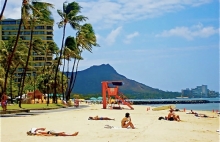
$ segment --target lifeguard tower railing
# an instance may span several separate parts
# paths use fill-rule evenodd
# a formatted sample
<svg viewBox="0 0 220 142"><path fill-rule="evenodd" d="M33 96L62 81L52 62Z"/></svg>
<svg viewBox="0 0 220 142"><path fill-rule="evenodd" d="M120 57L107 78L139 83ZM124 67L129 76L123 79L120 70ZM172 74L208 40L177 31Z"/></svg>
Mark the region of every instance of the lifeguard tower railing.
<svg viewBox="0 0 220 142"><path fill-rule="evenodd" d="M102 93L103 105L103 109L106 109L107 105L107 99L110 100L110 98L114 98L119 100L120 101L125 105L127 105L130 109L134 109L129 102L128 102L124 99L128 97L126 97L120 92L119 91L119 86L122 86L123 84L123 82L121 81L104 81L100 83L102 83ZM110 86L111 84L111 88Z"/></svg>

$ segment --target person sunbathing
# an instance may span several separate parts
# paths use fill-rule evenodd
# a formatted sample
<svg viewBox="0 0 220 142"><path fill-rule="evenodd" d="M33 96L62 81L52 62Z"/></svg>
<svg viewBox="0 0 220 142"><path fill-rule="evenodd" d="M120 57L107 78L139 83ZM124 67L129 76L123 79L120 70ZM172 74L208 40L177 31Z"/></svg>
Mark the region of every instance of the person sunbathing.
<svg viewBox="0 0 220 142"><path fill-rule="evenodd" d="M195 116L198 117L211 118L217 118L213 116L214 117L208 116L205 114L201 114L195 113Z"/></svg>
<svg viewBox="0 0 220 142"><path fill-rule="evenodd" d="M87 119L90 120L114 120L116 119L112 119L107 117L97 117L99 116L91 117L91 116Z"/></svg>
<svg viewBox="0 0 220 142"><path fill-rule="evenodd" d="M174 121L174 120L179 122L180 120L181 122L179 115L176 115L171 108L170 112L166 118L165 116L165 119L170 121Z"/></svg>
<svg viewBox="0 0 220 142"><path fill-rule="evenodd" d="M129 113L126 113L125 116L121 121L121 127L124 128L128 128L129 126L133 129L135 129L135 128L132 122L131 123L131 118Z"/></svg>
<svg viewBox="0 0 220 142"><path fill-rule="evenodd" d="M46 131L46 128L31 128L31 130L27 132L27 135L31 135L44 136L77 136L79 132L76 132L72 134L68 134L64 132L55 132L54 130Z"/></svg>

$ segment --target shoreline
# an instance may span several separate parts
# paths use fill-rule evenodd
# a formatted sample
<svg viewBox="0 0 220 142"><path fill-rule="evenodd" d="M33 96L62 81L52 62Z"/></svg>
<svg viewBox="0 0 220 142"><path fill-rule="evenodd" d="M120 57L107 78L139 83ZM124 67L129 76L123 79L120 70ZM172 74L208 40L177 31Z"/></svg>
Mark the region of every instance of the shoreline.
<svg viewBox="0 0 220 142"><path fill-rule="evenodd" d="M66 111L60 111L49 113L42 113L38 115L19 117L11 117L1 118L1 140L3 141L18 142L16 141L28 142L32 141L33 142L45 141L49 142L72 141L80 142L84 141L97 142L97 141L104 142L108 141L111 142L120 140L121 142L140 141L157 141L170 142L184 139L184 142L193 142L197 141L204 142L210 141L215 142L219 140L219 132L215 132L219 129L219 115L208 111L201 111L193 110L199 113L204 113L210 116L214 116L218 118L198 118L191 114L186 114L186 112L175 112L184 121L180 122L175 122L164 120L158 120L158 117L167 115L169 110L156 111L152 111L152 106L133 105L134 110L126 109L119 110L103 109L101 104L93 104L86 107L74 109L70 109ZM50 130L63 131L69 133L71 133L79 131L79 135L74 137L66 137L28 136L25 134L31 127L44 127ZM120 128L120 122L126 112L130 112L134 126L138 128L133 130L129 129ZM97 116L115 118L115 120L88 120L88 116ZM103 127L106 125L117 127L119 129L107 129ZM147 107L150 107L150 111L146 111Z"/></svg>

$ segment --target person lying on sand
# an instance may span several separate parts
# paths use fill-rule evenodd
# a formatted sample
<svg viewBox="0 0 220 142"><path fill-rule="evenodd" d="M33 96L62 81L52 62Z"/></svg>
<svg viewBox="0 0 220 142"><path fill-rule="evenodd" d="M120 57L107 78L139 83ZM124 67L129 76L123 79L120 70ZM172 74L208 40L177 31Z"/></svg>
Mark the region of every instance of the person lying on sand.
<svg viewBox="0 0 220 142"><path fill-rule="evenodd" d="M131 118L129 113L126 113L125 116L121 121L121 127L124 128L128 128L129 126L133 129L135 129L135 128L132 122L131 123Z"/></svg>
<svg viewBox="0 0 220 142"><path fill-rule="evenodd" d="M87 119L90 120L114 120L116 119L112 119L107 117L97 117L99 116L91 117L91 116Z"/></svg>
<svg viewBox="0 0 220 142"><path fill-rule="evenodd" d="M171 109L167 117L165 115L165 119L170 121L174 121L174 120L179 122L180 120L181 122L179 115L176 115L173 111L172 109Z"/></svg>
<svg viewBox="0 0 220 142"><path fill-rule="evenodd" d="M201 114L195 113L195 116L198 117L211 118L217 118L213 116L213 117L208 116L205 114Z"/></svg>
<svg viewBox="0 0 220 142"><path fill-rule="evenodd" d="M79 132L76 132L72 134L68 134L64 132L55 132L54 130L46 131L46 128L31 128L31 130L27 132L27 135L31 135L44 136L77 136Z"/></svg>
<svg viewBox="0 0 220 142"><path fill-rule="evenodd" d="M177 109L173 109L170 105L170 110L175 111L184 112L182 111L181 110L176 108Z"/></svg>

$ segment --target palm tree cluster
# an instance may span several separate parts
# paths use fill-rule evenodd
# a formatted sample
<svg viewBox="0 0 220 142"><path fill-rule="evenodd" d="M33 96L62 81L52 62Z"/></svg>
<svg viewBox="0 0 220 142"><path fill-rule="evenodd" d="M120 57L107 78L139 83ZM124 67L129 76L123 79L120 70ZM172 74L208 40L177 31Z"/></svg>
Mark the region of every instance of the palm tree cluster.
<svg viewBox="0 0 220 142"><path fill-rule="evenodd" d="M63 10L56 10L62 19L57 23L59 28L63 28L62 44L59 50L55 42L51 41L44 42L42 39L34 37L34 33L35 27L41 24L53 24L55 21L51 17L51 8L54 8L53 4L45 2L40 2L37 0L22 0L21 13L21 17L16 37L12 37L7 41L0 41L0 96L4 92L11 95L11 100L15 95L16 93L21 97L26 90L34 90L38 89L46 94L53 93L53 103L57 103L57 93L63 94L63 99L69 100L70 96L75 84L79 62L82 58L82 52L86 50L92 53L92 47L99 46L97 43L95 33L91 24L85 23L88 18L82 15L80 15L82 7L76 2L69 3L65 2L63 4ZM32 52L44 56L44 64L40 69L33 66L32 60L33 60ZM30 32L30 39L27 45L20 37L21 29L23 27ZM22 67L21 79L17 85L14 80L14 75L18 67ZM67 24L69 24L75 33L66 37L66 33ZM56 56L53 60L51 64L48 64L47 57L50 53ZM2 18L5 8L7 4L7 0L5 0L4 7L1 12L0 19ZM33 70L33 75L28 75L27 71ZM70 70L70 61L74 62ZM65 70L65 66L67 66L66 74L64 74ZM21 108L21 101L19 101L19 105ZM62 65L62 72L60 66ZM49 97L48 102L49 104Z"/></svg>

